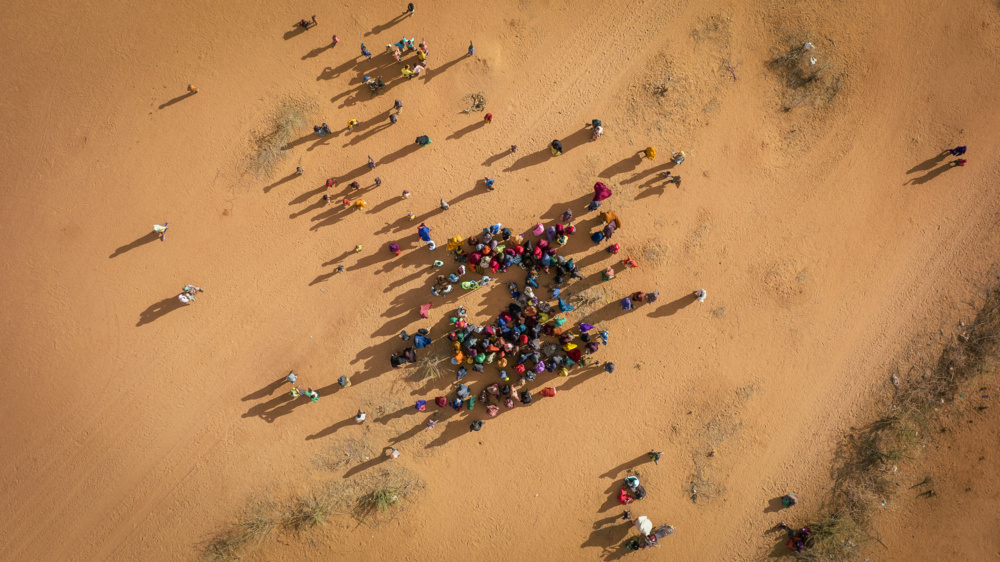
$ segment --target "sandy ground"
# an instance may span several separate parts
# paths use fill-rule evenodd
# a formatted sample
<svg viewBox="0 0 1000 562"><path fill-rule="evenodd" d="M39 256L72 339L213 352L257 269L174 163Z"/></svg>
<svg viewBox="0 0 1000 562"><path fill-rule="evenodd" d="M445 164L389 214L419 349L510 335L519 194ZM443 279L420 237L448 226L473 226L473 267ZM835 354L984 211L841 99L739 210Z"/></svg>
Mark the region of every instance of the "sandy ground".
<svg viewBox="0 0 1000 562"><path fill-rule="evenodd" d="M803 510L814 509L826 484L832 443L885 392L887 363L913 335L934 329L989 271L997 250L997 95L1000 12L994 2L695 2L611 2L425 3L410 18L398 18L403 3L355 5L293 1L284 5L167 3L11 5L0 19L4 137L0 243L4 246L0 367L11 389L0 401L4 437L0 442L0 554L7 560L176 560L196 557L196 547L258 494L281 499L331 477L315 464L353 440L402 449L395 465L421 477L425 488L396 519L375 529L342 517L306 539L267 544L258 559L361 560L616 559L624 529L612 495L628 469L638 470L649 495L633 512L678 528L661 549L633 556L713 560L762 558L774 548L768 500L796 489ZM602 357L618 364L616 372L555 380L559 395L504 413L474 435L466 429L483 411L453 415L428 434L411 401L440 394L448 379L423 385L387 364L399 330L441 324L459 303L483 321L505 302L503 287L441 299L424 322L416 307L429 299L432 254L418 244L407 210L429 223L439 241L499 221L519 231L572 207L584 232L597 220L583 211L591 185L601 178L616 192L606 205L625 221L615 238L642 266L602 285L598 273L612 258L581 235L569 245L588 277L568 291L594 287L608 300L657 287L661 300L623 316L612 303L576 313L612 333ZM337 134L318 140L304 128L273 178L258 181L244 173L254 137L289 96L315 103L314 122L328 121ZM815 41L817 59L843 81L832 101L782 111L783 85L764 62L805 38ZM381 161L364 215L317 206L327 176L371 186L367 155ZM382 46L404 35L430 41L432 66L424 77L403 81ZM292 369L323 395L318 403L283 404L277 380ZM680 189L656 181L670 149L689 151ZM962 560L962 545L916 535L910 548ZM374 98L358 88L361 74L383 67L390 91ZM949 170L936 154L952 144L970 145L969 166ZM462 113L464 95L483 92L495 122ZM186 282L207 289L192 307L167 306ZM605 123L605 138L588 144L581 125L596 117ZM292 22L316 13L319 28L292 34ZM547 158L544 146L557 137L570 147L559 159ZM406 104L399 124L385 128L393 98ZM146 236L152 224L171 222L163 244ZM367 426L345 423L361 406L371 413ZM661 150L654 163L634 157L647 144ZM667 452L657 467L645 462L650 447ZM358 58L361 40L377 55L371 63ZM415 152L412 140L422 133L435 143ZM703 305L686 298L697 287L709 291ZM488 193L477 180L496 176L498 190ZM394 240L405 249L397 259L384 248ZM354 386L339 391L335 380L350 375ZM699 503L690 501L692 481L702 486ZM349 134L341 129L353 117L363 125ZM980 470L972 460L953 470ZM472 38L477 56L463 57ZM188 82L202 90L184 97Z"/></svg>

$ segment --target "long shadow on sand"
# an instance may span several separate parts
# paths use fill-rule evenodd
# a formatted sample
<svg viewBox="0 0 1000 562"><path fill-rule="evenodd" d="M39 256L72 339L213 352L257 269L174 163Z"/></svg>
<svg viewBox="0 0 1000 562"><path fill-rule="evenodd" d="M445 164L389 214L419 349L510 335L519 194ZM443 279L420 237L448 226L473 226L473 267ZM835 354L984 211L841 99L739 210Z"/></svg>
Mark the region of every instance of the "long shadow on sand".
<svg viewBox="0 0 1000 562"><path fill-rule="evenodd" d="M150 243L159 239L159 234L155 232L150 232L145 235L137 239L130 243L116 249L108 258L114 258L124 253L141 246Z"/></svg>
<svg viewBox="0 0 1000 562"><path fill-rule="evenodd" d="M185 303L181 302L176 295L164 299L151 305L140 314L140 318L136 326L141 326L150 323L167 314L170 312L186 306Z"/></svg>
<svg viewBox="0 0 1000 562"><path fill-rule="evenodd" d="M408 14L408 12L404 12L400 15L398 15L391 20L383 24L377 25L363 35L366 37L379 34L402 22Z"/></svg>
<svg viewBox="0 0 1000 562"><path fill-rule="evenodd" d="M650 318L660 318L673 315L682 309L692 304L697 301L697 297L692 292L671 302L661 306L650 314L649 315Z"/></svg>
<svg viewBox="0 0 1000 562"><path fill-rule="evenodd" d="M945 164L937 168L933 169L922 176L908 180L902 185L910 185L908 184L920 185L931 181L952 168L951 164Z"/></svg>
<svg viewBox="0 0 1000 562"><path fill-rule="evenodd" d="M188 92L176 97L158 106L160 110L180 102L193 96L197 93L195 92Z"/></svg>

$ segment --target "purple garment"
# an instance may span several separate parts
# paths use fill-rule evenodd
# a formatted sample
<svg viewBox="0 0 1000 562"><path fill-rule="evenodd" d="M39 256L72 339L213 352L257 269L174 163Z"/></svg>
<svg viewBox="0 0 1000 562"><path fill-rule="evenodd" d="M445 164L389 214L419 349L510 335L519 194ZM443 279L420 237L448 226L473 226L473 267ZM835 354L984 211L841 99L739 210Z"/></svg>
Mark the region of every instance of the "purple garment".
<svg viewBox="0 0 1000 562"><path fill-rule="evenodd" d="M553 226L549 226L546 230L546 236L548 240L550 243L555 239L556 235L556 228Z"/></svg>
<svg viewBox="0 0 1000 562"><path fill-rule="evenodd" d="M541 373L545 371L546 366L544 362L540 361L536 364L535 369L534 369L536 373Z"/></svg>
<svg viewBox="0 0 1000 562"><path fill-rule="evenodd" d="M632 303L630 297L626 297L622 299L621 304L622 308L624 311L628 311L632 310Z"/></svg>
<svg viewBox="0 0 1000 562"><path fill-rule="evenodd" d="M579 328L581 332L587 332L593 329L594 327L595 326L585 323L579 323Z"/></svg>

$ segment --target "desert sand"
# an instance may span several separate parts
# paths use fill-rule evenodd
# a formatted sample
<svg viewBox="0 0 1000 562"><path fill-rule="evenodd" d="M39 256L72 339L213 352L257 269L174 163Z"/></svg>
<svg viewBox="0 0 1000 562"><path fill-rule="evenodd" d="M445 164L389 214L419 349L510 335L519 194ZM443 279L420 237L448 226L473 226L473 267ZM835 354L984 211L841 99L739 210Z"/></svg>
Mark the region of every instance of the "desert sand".
<svg viewBox="0 0 1000 562"><path fill-rule="evenodd" d="M678 529L660 548L631 556L685 560L758 560L778 544L768 529L787 514L766 512L769 499L796 490L802 514L816 509L826 487L833 442L885 397L887 367L905 343L948 322L989 273L997 251L1000 12L995 2L651 2L419 2L414 16L399 17L406 3L161 3L11 4L1 20L4 139L0 217L4 394L0 448L0 557L6 560L194 560L202 543L257 496L282 501L317 484L386 467L375 460L329 472L316 463L354 443L402 450L392 465L420 478L423 487L391 521L374 528L344 516L302 536L267 542L249 556L260 560L614 560L627 530L613 496L628 470L638 471L649 494L632 511ZM439 243L499 221L521 233L540 220L550 223L569 207L582 231L568 246L586 275L566 292L594 291L601 302L569 318L589 317L612 337L598 358L616 362L615 373L551 379L559 394L489 419L480 433L467 431L483 411L449 414L430 432L412 402L448 392L453 374L424 384L388 365L400 331L428 327L438 339L459 303L482 323L508 302L504 285L434 300L432 260L445 258L417 244L416 223L427 221ZM603 204L625 222L614 238L641 266L602 284L598 273L617 259L586 239L597 219L584 209L594 181L605 181L616 194ZM246 172L260 134L290 98L313 109L269 179ZM828 86L824 95L798 100L767 61L810 40ZM974 559L998 549L996 536L947 545L917 534L879 559ZM383 46L404 36L430 42L430 68L419 79L403 80ZM365 185L366 213L318 206L327 177ZM291 369L322 395L318 403L284 403L280 379ZM687 150L681 188L661 183L669 150ZM624 315L614 301L636 290L657 290L661 299ZM359 80L374 68L386 76L389 90L372 98ZM968 144L969 166L948 169L942 149ZM473 93L483 93L495 122L462 111ZM188 282L206 288L195 304L175 307L176 293ZM598 117L605 137L591 144L583 125ZM545 146L558 137L571 148L551 159ZM405 103L398 125L387 126L393 99ZM171 224L164 243L146 234L164 220ZM314 14L320 25L297 33L292 23ZM310 125L329 122L335 134L316 138ZM635 156L651 144L661 153L653 163ZM497 375L489 370L470 379L476 390ZM666 453L655 467L644 454L653 447ZM416 151L412 140L423 133L435 142ZM417 306L434 301L429 320L419 318ZM370 414L364 426L350 420L360 407ZM704 304L688 298L699 287L709 291ZM370 63L359 56L363 40L375 55ZM398 259L385 249L390 241L404 247ZM495 192L476 182L496 177ZM980 471L972 461L953 470Z"/></svg>

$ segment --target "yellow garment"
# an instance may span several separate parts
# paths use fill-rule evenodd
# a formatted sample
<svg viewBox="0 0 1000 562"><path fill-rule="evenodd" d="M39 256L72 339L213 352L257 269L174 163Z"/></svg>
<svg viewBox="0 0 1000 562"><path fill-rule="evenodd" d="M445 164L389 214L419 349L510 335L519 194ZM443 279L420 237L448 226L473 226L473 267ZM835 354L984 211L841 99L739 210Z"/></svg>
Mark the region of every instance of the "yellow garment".
<svg viewBox="0 0 1000 562"><path fill-rule="evenodd" d="M448 252L453 252L461 247L463 240L460 236L456 236L449 239L446 247Z"/></svg>
<svg viewBox="0 0 1000 562"><path fill-rule="evenodd" d="M569 375L569 370L565 367L561 367L558 371L558 375L560 376L564 376L564 377Z"/></svg>
<svg viewBox="0 0 1000 562"><path fill-rule="evenodd" d="M357 209L362 210L366 207L366 202L363 200L359 200L355 202L353 206Z"/></svg>
<svg viewBox="0 0 1000 562"><path fill-rule="evenodd" d="M653 147L647 147L644 152L646 157L650 160L654 160L656 153L656 149Z"/></svg>
<svg viewBox="0 0 1000 562"><path fill-rule="evenodd" d="M562 349L566 351L570 351L577 348L577 345L573 343L569 342L562 346Z"/></svg>
<svg viewBox="0 0 1000 562"><path fill-rule="evenodd" d="M413 71L409 69L408 65L407 67L404 67L401 71L402 76L408 78L413 75Z"/></svg>

